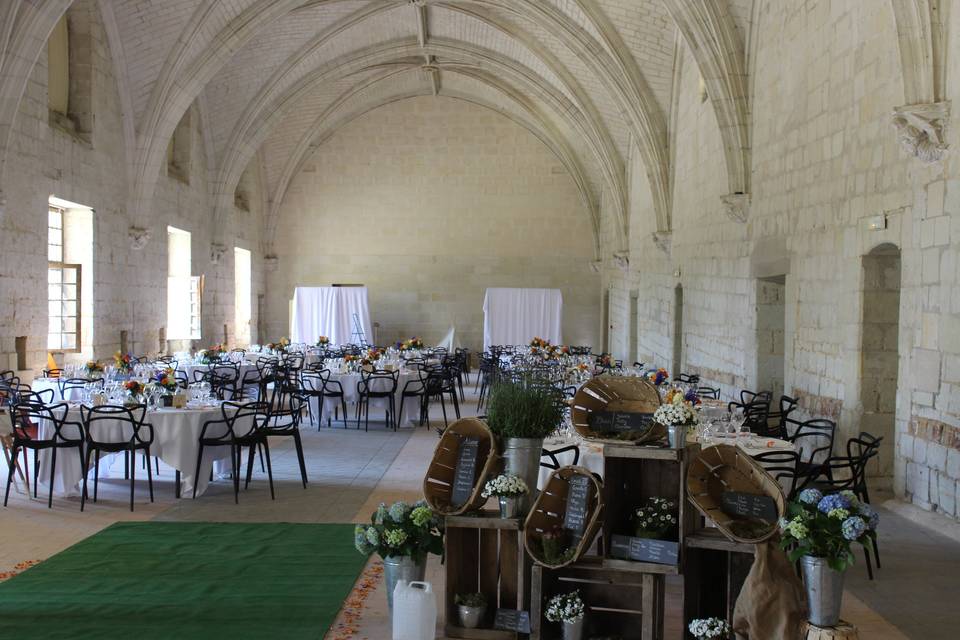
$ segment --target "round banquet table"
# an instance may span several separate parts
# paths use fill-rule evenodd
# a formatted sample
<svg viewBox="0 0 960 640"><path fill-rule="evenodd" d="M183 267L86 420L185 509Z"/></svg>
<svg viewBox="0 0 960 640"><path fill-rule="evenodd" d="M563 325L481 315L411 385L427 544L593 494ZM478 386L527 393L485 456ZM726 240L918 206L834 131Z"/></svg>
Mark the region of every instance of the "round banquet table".
<svg viewBox="0 0 960 640"><path fill-rule="evenodd" d="M79 401L82 395L83 389L74 387L67 390L66 398L63 397L60 384L60 379L56 378L35 378L30 385L32 391L37 392L48 390L53 390L54 402L71 401Z"/></svg>
<svg viewBox="0 0 960 640"><path fill-rule="evenodd" d="M223 418L220 406L209 407L183 409L163 408L147 411L144 422L154 426L154 440L150 450L151 456L158 456L164 463L181 471L181 497L192 497L200 432L205 421ZM80 484L83 479L82 463L75 449L62 449L58 452L53 483L54 493L60 496L80 495ZM229 469L230 447L205 447L197 487L197 496L201 495L207 488L213 463L217 461ZM130 427L121 423L104 421L96 426L95 436L102 440L130 438ZM40 470L37 480L48 486L50 474L50 450L42 450L40 454ZM81 415L79 405L70 405L66 415L66 421L81 424ZM208 430L207 435L212 437L222 435L226 432L225 425L218 425ZM62 430L65 436L72 438L77 437L79 429L66 424ZM50 425L45 421L39 425L39 438L49 437ZM105 466L101 462L100 475L106 477ZM109 458L118 457L123 454L105 454Z"/></svg>
<svg viewBox="0 0 960 640"><path fill-rule="evenodd" d="M411 426L411 416L419 417L419 405L418 398L407 398L401 413L402 392L407 383L418 379L418 372L410 370L401 370L398 378L397 389L394 397L395 408L398 413L397 424L402 427ZM339 382L343 390L345 403L352 405L359 401L359 393L358 386L361 380L360 372L348 373L331 372L329 380ZM340 408L340 398L328 397L324 398L323 417L333 417L335 409ZM384 398L372 398L370 403L371 419L379 412L385 412L389 401ZM386 389L388 383L384 380L373 380L371 384L373 391ZM311 410L315 420L318 415L318 397L311 397Z"/></svg>

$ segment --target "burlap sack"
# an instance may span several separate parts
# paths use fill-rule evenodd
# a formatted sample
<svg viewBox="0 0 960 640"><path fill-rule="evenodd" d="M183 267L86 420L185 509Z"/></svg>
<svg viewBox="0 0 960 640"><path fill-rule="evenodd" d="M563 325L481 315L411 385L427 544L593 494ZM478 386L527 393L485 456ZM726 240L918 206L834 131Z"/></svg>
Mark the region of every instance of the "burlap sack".
<svg viewBox="0 0 960 640"><path fill-rule="evenodd" d="M807 616L806 595L801 581L784 552L778 548L775 541L757 543L754 562L737 599L733 619L733 627L737 637L752 640L799 640L802 636L802 628Z"/></svg>

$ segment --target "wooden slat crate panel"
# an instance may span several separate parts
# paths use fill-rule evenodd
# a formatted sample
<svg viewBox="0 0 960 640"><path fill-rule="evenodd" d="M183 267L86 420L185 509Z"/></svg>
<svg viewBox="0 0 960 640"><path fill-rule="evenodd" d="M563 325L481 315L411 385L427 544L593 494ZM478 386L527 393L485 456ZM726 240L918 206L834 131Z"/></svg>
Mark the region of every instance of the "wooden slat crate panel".
<svg viewBox="0 0 960 640"><path fill-rule="evenodd" d="M603 484L586 468L575 466L566 466L554 471L532 507L524 526L524 547L536 563L554 567L564 566L575 562L589 549L603 521L604 505ZM591 489L588 494L586 524L582 536L578 542L574 556L562 564L550 565L542 558L540 539L544 532L563 525L570 479L575 476L581 476L589 479Z"/></svg>
<svg viewBox="0 0 960 640"><path fill-rule="evenodd" d="M603 412L654 413L661 403L659 392L646 378L631 376L614 376L604 375L593 378L578 390L571 403L571 419L574 427L583 438L594 441L624 444L625 441L606 438L591 428L590 421L593 414ZM652 424L648 430L635 436L631 441L637 444L661 439L666 436L666 429L660 424Z"/></svg>
<svg viewBox="0 0 960 640"><path fill-rule="evenodd" d="M604 568L594 563L582 562L555 570L534 566L531 599L532 640L549 640L562 638L561 625L547 621L545 617L546 604L552 596L578 590L587 607L585 637L600 636L621 637L625 639L658 640L662 639L664 595L664 577L660 575L618 571Z"/></svg>
<svg viewBox="0 0 960 640"><path fill-rule="evenodd" d="M453 423L445 430L436 448L423 482L424 495L427 502L434 511L446 515L456 515L481 508L486 501L481 495L484 484L499 464L499 456L495 439L486 424L475 418L464 418ZM451 496L461 440L468 437L476 438L479 442L479 448L477 460L477 471L470 497L464 504L457 506L451 505Z"/></svg>

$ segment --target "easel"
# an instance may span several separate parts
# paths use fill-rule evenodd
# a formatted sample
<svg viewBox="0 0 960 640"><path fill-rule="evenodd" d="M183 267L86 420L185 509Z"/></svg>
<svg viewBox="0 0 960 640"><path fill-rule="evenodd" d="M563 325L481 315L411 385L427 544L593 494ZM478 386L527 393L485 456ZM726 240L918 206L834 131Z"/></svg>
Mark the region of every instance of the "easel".
<svg viewBox="0 0 960 640"><path fill-rule="evenodd" d="M356 312L352 312L352 318L354 327L351 338L352 342L362 347L368 347L369 345L365 337L365 334L358 315Z"/></svg>

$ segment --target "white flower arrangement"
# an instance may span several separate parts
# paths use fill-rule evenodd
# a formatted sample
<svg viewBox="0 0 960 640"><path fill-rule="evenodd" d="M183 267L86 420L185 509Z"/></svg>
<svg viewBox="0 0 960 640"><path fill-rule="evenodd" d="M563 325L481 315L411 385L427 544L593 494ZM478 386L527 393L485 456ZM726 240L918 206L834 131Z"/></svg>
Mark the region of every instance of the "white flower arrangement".
<svg viewBox="0 0 960 640"><path fill-rule="evenodd" d="M718 618L706 618L704 619L695 619L690 623L688 628L691 634L698 640L716 640L728 638L732 631L728 621Z"/></svg>
<svg viewBox="0 0 960 640"><path fill-rule="evenodd" d="M668 530L677 524L676 504L668 499L659 497L652 497L647 501L647 505L636 509L634 516L635 525L638 529L649 531Z"/></svg>
<svg viewBox="0 0 960 640"><path fill-rule="evenodd" d="M546 617L549 622L556 622L571 623L579 620L584 616L585 610L585 606L579 595L579 591L573 591L573 592L552 597L548 603L546 611Z"/></svg>
<svg viewBox="0 0 960 640"><path fill-rule="evenodd" d="M669 401L659 406L656 410L653 417L656 422L665 426L682 425L690 425L698 423L698 415L692 403L685 400L682 393L674 393L669 395Z"/></svg>
<svg viewBox="0 0 960 640"><path fill-rule="evenodd" d="M488 481L487 481L481 495L482 497L487 498L493 496L502 497L514 497L525 495L529 492L529 488L523 479L518 476L510 474L502 474Z"/></svg>

